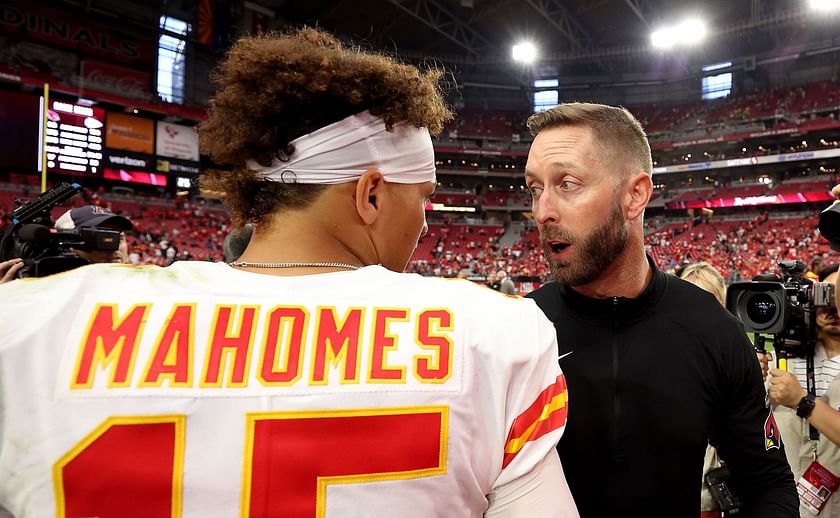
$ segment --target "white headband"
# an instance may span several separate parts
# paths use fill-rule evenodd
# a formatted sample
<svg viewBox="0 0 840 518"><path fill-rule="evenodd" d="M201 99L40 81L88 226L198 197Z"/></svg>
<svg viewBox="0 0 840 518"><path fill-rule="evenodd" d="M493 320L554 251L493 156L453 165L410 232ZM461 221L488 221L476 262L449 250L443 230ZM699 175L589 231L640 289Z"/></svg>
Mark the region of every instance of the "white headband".
<svg viewBox="0 0 840 518"><path fill-rule="evenodd" d="M388 182L407 184L422 183L435 180L434 148L427 128L417 128L406 122L396 123L391 131L387 131L384 121L368 111L363 111L291 141L295 151L287 162L275 158L270 166L264 167L252 160L246 162L247 167L270 180L309 184L336 184L357 181L365 171L374 168L380 171Z"/></svg>

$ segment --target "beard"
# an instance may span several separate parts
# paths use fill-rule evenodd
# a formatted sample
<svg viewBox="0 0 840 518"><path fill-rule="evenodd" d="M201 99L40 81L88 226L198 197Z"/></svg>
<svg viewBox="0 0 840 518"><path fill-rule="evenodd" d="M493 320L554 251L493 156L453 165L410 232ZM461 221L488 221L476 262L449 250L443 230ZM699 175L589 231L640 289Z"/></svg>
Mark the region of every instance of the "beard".
<svg viewBox="0 0 840 518"><path fill-rule="evenodd" d="M583 237L548 226L540 228L540 242L550 266L551 275L559 284L569 286L578 286L587 284L593 281L625 250L628 240L628 230L622 214L618 206L614 205L610 218ZM551 257L552 250L547 241L558 240L569 243L575 247L568 258L556 261Z"/></svg>

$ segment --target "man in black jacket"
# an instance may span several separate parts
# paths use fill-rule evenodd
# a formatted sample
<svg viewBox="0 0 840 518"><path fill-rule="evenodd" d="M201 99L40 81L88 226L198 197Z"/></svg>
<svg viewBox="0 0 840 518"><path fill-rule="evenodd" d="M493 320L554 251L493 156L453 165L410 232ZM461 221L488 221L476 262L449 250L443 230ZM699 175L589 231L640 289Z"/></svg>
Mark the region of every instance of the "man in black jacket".
<svg viewBox="0 0 840 518"><path fill-rule="evenodd" d="M711 295L658 269L644 251L643 214L652 192L650 147L638 121L625 109L572 102L532 116L527 124L535 139L528 155L526 178L543 247L555 281L530 294L554 323L558 334L560 363L567 376L570 398L568 427L558 446L566 475L582 517L633 516L698 516L700 478L707 441L715 443L732 474L732 482L743 503L740 515L764 518L798 516L797 493L775 422L766 403L759 366L741 325Z"/></svg>

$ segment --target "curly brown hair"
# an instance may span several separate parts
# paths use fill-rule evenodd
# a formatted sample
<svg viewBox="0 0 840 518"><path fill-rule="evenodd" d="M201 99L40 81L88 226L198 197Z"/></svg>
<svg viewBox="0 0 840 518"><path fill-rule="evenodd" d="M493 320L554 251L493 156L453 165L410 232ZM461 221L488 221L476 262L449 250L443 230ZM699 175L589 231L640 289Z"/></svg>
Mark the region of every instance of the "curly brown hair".
<svg viewBox="0 0 840 518"><path fill-rule="evenodd" d="M235 227L248 223L264 225L267 217L279 210L306 207L324 190L324 186L266 181L245 167L246 160L254 160L265 167L274 159L285 160L295 151L289 143L296 138L365 110L383 118L389 131L396 123L405 121L419 128L425 126L433 136L439 134L452 115L442 96L440 81L444 71L436 68L423 73L414 66L400 63L390 57L343 45L336 37L318 29L304 28L287 33L240 39L231 49L214 76L219 91L210 102L209 118L198 127L202 150L218 163L232 166L232 171L207 171L202 180L202 187L223 193Z"/></svg>

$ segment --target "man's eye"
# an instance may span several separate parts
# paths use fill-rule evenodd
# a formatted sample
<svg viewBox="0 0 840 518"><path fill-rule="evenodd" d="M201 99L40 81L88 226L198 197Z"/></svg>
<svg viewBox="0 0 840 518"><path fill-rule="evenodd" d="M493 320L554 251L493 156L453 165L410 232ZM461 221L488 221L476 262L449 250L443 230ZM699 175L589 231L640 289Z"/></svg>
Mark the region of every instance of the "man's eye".
<svg viewBox="0 0 840 518"><path fill-rule="evenodd" d="M563 190L569 190L575 188L576 186L577 185L570 181L564 181L560 183L559 187Z"/></svg>
<svg viewBox="0 0 840 518"><path fill-rule="evenodd" d="M529 185L528 190L533 198L539 195L542 190L542 188L537 186L530 186Z"/></svg>

